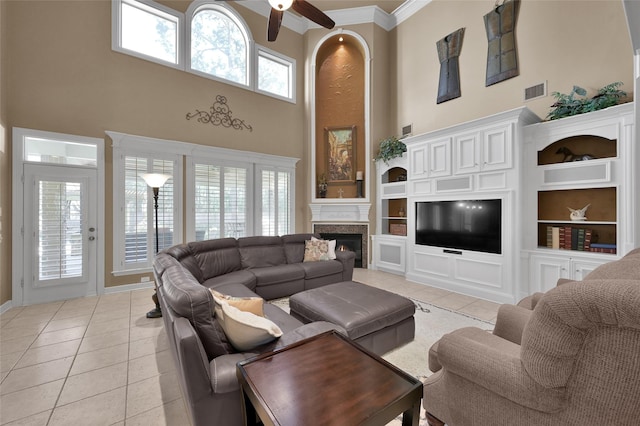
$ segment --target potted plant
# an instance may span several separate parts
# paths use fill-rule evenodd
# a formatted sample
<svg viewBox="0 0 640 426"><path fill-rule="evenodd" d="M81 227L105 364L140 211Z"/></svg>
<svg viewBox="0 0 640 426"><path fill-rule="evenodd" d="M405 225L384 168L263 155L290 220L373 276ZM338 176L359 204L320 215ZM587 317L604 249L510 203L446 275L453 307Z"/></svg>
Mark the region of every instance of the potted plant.
<svg viewBox="0 0 640 426"><path fill-rule="evenodd" d="M401 157L403 153L407 151L406 144L394 136L381 140L378 153L374 158L375 161L384 161L386 165L392 159L397 157Z"/></svg>
<svg viewBox="0 0 640 426"><path fill-rule="evenodd" d="M323 173L318 176L317 180L318 184L318 189L320 198L326 198L327 190L328 187L325 173Z"/></svg>
<svg viewBox="0 0 640 426"><path fill-rule="evenodd" d="M622 98L626 97L627 93L618 89L624 83L620 82L614 82L598 90L598 94L590 98L586 98L587 92L584 88L574 85L573 89L568 95L553 91L552 95L556 98L556 102L550 107L554 108L548 113L547 120L553 120L607 108L618 104Z"/></svg>

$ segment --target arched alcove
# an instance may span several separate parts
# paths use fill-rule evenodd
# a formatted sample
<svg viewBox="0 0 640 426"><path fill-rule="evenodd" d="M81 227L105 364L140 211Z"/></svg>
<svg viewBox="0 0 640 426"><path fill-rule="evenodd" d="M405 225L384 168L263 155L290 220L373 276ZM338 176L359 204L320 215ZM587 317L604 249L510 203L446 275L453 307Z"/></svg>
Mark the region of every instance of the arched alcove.
<svg viewBox="0 0 640 426"><path fill-rule="evenodd" d="M369 196L367 189L369 156L369 52L364 40L358 35L348 31L341 30L328 35L317 44L312 60L313 97L312 108L312 175L314 199L326 198L333 201L357 199L368 202ZM326 195L321 194L319 186L322 177L326 178L327 184Z"/></svg>

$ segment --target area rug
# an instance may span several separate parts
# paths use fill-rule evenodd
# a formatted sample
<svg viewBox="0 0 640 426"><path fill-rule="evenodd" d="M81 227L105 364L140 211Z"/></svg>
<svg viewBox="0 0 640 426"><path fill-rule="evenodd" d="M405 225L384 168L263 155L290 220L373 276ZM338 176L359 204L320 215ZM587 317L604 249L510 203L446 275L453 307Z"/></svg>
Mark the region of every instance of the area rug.
<svg viewBox="0 0 640 426"><path fill-rule="evenodd" d="M428 351L431 345L437 341L444 334L463 327L476 327L486 330L493 330L493 323L475 318L471 316L419 301L413 300L416 306L415 321L416 325L415 336L413 341L382 356L385 360L417 378L423 380L431 374L428 368ZM274 300L270 302L289 312L289 302L288 298ZM428 426L423 410L421 410L420 426ZM387 426L401 426L401 417L398 417Z"/></svg>

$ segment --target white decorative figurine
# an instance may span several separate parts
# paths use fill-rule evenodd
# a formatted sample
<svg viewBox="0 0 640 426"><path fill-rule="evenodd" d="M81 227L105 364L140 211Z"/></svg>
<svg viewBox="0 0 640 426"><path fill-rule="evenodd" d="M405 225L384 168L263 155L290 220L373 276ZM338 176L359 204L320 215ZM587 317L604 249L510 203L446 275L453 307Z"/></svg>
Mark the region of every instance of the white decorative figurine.
<svg viewBox="0 0 640 426"><path fill-rule="evenodd" d="M587 205L581 209L573 209L569 207L566 207L571 211L570 215L570 219L573 221L583 221L587 219L585 216L586 211L590 205L589 203L588 205Z"/></svg>

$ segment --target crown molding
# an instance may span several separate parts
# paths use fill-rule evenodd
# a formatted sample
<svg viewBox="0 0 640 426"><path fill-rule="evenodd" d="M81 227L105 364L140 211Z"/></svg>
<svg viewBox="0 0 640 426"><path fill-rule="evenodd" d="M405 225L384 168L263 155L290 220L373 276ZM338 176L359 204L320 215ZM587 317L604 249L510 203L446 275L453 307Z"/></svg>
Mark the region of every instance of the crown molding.
<svg viewBox="0 0 640 426"><path fill-rule="evenodd" d="M327 11L326 14L335 21L337 27L367 23L374 23L387 31L391 30L430 3L433 0L407 0L390 14L375 6L369 6L337 10ZM299 34L303 34L310 29L322 28L320 26L309 20L292 13L285 13L282 25ZM234 5L239 5L265 17L268 18L271 8L266 0L245 0L234 2Z"/></svg>

